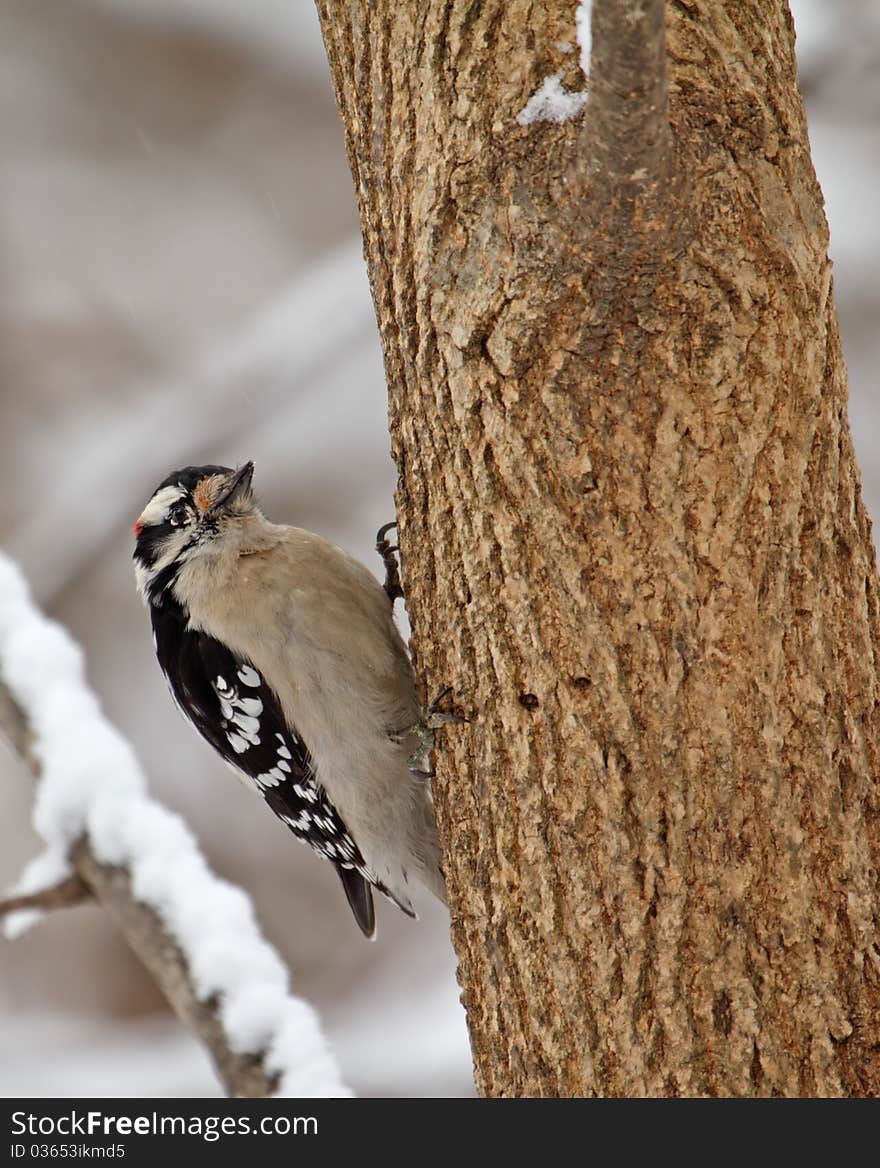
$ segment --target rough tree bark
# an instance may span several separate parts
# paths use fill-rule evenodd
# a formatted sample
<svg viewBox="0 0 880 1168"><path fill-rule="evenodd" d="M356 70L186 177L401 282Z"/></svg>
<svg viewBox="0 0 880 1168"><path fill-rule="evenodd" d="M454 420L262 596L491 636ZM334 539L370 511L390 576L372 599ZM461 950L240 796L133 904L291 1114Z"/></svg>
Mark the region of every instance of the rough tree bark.
<svg viewBox="0 0 880 1168"><path fill-rule="evenodd" d="M846 414L846 379L832 297L827 231L796 80L792 23L784 0L595 0L589 102L575 119L519 126L516 116L549 73L578 90L574 0L317 0L353 172L388 376L404 575L418 668L431 689L449 681L477 718L444 735L435 784L456 947L479 1088L485 1095L880 1094L880 949L878 945L878 579Z"/></svg>

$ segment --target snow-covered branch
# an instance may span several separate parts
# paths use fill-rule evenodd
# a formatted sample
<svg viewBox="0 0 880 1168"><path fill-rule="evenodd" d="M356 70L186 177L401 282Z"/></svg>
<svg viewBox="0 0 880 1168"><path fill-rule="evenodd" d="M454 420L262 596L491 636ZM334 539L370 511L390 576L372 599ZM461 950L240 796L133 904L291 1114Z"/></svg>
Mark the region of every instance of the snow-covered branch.
<svg viewBox="0 0 880 1168"><path fill-rule="evenodd" d="M85 681L82 654L64 630L35 610L24 578L15 564L0 552L0 728L38 776L34 823L47 848L27 869L13 893L39 905L41 889L62 888L67 877L75 874L113 919L177 1013L206 1045L229 1095L335 1096L349 1095L311 1007L287 993L287 971L274 949L260 936L249 899L242 891L212 874L184 822L149 797L140 767L127 742L107 721ZM7 917L7 932L17 932L36 915L28 910Z"/></svg>

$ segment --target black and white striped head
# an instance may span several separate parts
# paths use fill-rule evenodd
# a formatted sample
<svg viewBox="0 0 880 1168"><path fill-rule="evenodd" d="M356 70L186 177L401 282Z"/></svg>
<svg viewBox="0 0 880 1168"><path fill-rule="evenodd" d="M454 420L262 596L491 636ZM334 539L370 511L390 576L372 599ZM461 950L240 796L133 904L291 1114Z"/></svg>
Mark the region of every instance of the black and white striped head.
<svg viewBox="0 0 880 1168"><path fill-rule="evenodd" d="M239 469L210 465L184 468L169 475L158 486L133 527L136 540L133 556L139 591L147 604L160 604L181 565L197 556L210 553L232 526L240 523L255 512L255 503L251 485L254 467L251 461Z"/></svg>

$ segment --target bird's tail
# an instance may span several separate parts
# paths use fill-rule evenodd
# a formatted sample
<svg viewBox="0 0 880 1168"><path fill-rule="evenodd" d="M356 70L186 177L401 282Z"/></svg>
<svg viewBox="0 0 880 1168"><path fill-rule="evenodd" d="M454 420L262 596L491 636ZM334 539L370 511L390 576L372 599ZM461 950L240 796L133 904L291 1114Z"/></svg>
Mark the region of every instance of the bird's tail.
<svg viewBox="0 0 880 1168"><path fill-rule="evenodd" d="M376 931L374 906L370 884L354 868L345 868L336 864L336 869L342 883L347 899L357 923L364 935L371 940L375 939Z"/></svg>

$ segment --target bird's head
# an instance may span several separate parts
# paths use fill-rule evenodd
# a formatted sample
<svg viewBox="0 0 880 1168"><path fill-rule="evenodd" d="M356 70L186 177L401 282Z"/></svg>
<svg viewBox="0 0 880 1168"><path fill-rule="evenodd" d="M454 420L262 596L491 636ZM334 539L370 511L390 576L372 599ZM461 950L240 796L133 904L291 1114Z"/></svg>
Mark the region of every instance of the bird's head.
<svg viewBox="0 0 880 1168"><path fill-rule="evenodd" d="M221 547L231 542L238 543L247 524L258 513L251 485L254 467L252 462L247 462L238 470L220 466L186 467L167 476L156 489L133 527L136 542L133 555L138 587L146 603L159 604L182 566L196 558L216 555Z"/></svg>

